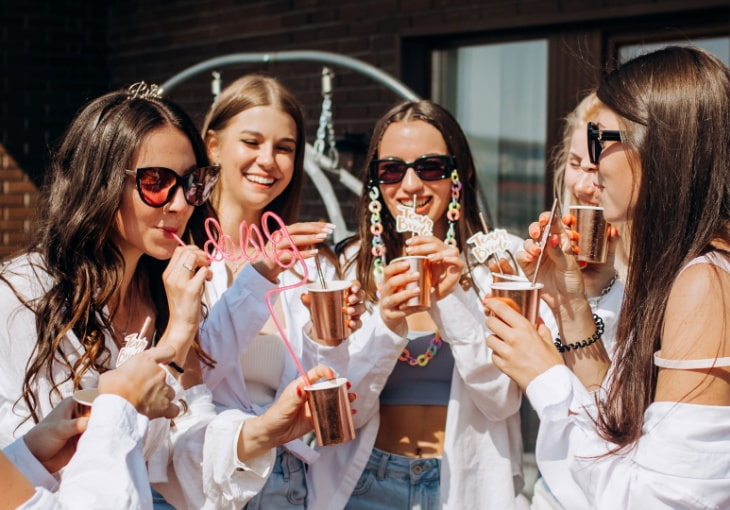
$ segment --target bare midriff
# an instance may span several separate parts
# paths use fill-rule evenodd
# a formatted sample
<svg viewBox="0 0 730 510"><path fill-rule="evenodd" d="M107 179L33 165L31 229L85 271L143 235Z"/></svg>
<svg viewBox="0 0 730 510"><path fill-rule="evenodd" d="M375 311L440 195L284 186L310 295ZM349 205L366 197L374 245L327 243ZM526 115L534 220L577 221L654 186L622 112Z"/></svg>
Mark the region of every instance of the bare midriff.
<svg viewBox="0 0 730 510"><path fill-rule="evenodd" d="M446 423L447 406L403 405L395 405L391 406L380 406L380 425L375 444L376 448L387 452L409 457L424 458L441 457L443 452L445 423Z"/></svg>
<svg viewBox="0 0 730 510"><path fill-rule="evenodd" d="M380 425L375 444L376 448L387 452L409 457L420 458L441 457L443 453L444 437L447 411L447 406L431 405L388 405L380 407ZM436 331L436 326L426 311L413 314L407 318L409 329L415 331Z"/></svg>

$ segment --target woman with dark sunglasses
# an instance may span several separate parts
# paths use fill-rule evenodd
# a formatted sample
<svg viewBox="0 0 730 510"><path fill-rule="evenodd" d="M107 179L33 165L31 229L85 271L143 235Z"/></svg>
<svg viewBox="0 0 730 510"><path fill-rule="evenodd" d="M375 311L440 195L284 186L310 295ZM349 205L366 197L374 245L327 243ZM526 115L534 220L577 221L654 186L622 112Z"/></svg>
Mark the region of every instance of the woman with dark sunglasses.
<svg viewBox="0 0 730 510"><path fill-rule="evenodd" d="M608 75L597 90L598 110L587 134L589 150L599 166L593 180L607 222L626 223L630 236L627 280L612 361L607 355L576 273L578 269L567 240L548 243L539 276L560 320L560 339L556 340L544 329L537 330L495 300L486 303L497 316L486 319L493 334L486 342L495 350L494 361L523 388L541 419L536 449L538 466L554 494L566 508L730 508L730 376L730 188L730 71L719 59L702 49L670 47L633 59ZM527 240L524 261L529 273L540 250Z"/></svg>
<svg viewBox="0 0 730 510"><path fill-rule="evenodd" d="M476 290L459 285L470 275L465 270L466 239L481 230L477 198L477 174L466 137L454 118L440 106L427 100L403 102L392 108L376 123L367 156L363 181L367 184L359 203L358 234L337 246L346 275L361 280L369 310L362 316L362 327L340 346L320 349L318 358L347 376L358 396L354 418L358 438L348 443L323 448L310 478L313 508L367 509L372 508L478 508L511 509L522 486L520 414L521 397L518 388L494 366L485 343L486 329ZM405 286L419 279L404 263L393 260L406 254L428 257L432 282L430 310L422 311L406 308L405 302L421 291ZM408 216L433 225L432 232L419 235L398 231L398 220Z"/></svg>
<svg viewBox="0 0 730 510"><path fill-rule="evenodd" d="M207 238L203 222L214 215L207 198L220 170L209 164L205 147L191 120L174 104L159 97L154 88L138 84L125 91L113 92L88 103L75 117L53 155L51 170L42 198L39 217L29 251L5 263L0 269L0 408L0 444L5 445L24 433L78 388L95 388L101 374L115 367L129 334L143 332L151 344L174 346L175 358L165 367L182 415L150 420L143 448L151 482L176 508L239 507L262 487L274 461L274 447L311 430L298 380L283 390L276 404L260 417L234 410L216 415L209 390L202 384L201 365L215 362L198 345L199 330L225 311L214 310L206 320L201 298L210 275L208 257L200 248ZM330 370L318 366L310 371L310 379L332 375ZM246 313L246 296L237 299L242 308L228 313ZM129 508L126 500L110 501L110 507ZM150 493L140 499L149 509ZM180 248L177 237L192 244Z"/></svg>

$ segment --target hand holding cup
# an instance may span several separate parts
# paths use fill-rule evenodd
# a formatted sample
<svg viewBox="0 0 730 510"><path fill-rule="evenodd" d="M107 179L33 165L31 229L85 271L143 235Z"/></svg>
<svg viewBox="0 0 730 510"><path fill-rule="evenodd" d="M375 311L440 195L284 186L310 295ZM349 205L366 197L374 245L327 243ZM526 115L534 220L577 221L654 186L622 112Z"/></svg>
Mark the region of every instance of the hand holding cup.
<svg viewBox="0 0 730 510"><path fill-rule="evenodd" d="M175 395L174 389L166 383L166 370L159 364L166 364L174 358L175 350L169 346L159 346L147 350L133 356L119 368L106 372L99 377L98 394L109 393L116 394L124 398L136 408L138 412L152 419L160 417L173 418L179 414L180 409L172 400Z"/></svg>
<svg viewBox="0 0 730 510"><path fill-rule="evenodd" d="M542 212L539 217L538 221L530 224L528 230L530 237L523 245L524 250L517 253L516 259L531 281L541 252L545 251L539 270L538 279L544 286L540 297L554 310L565 300L576 299L584 300L584 285L579 265L572 253L570 234L563 229L557 230L552 223L549 227L550 212ZM546 228L551 228L551 233L547 235L545 245L541 246L536 240L540 240L544 237Z"/></svg>

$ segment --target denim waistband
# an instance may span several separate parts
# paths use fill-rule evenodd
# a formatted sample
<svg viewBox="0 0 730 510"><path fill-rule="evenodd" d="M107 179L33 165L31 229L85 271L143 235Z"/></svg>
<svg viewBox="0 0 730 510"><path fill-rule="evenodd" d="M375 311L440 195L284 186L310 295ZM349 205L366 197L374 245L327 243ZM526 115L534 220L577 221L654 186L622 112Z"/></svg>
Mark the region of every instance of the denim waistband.
<svg viewBox="0 0 730 510"><path fill-rule="evenodd" d="M440 477L440 470L441 458L413 458L390 453L374 448L373 449L365 470L372 472L380 481L386 477L397 479L408 480L412 484L416 484L423 481L438 480Z"/></svg>

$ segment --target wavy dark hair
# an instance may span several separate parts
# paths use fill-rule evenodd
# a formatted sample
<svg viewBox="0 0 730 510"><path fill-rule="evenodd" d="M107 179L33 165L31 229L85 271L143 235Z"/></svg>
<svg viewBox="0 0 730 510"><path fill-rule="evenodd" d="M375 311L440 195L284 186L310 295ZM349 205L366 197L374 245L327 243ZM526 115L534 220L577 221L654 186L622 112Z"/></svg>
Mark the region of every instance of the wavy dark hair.
<svg viewBox="0 0 730 510"><path fill-rule="evenodd" d="M598 418L600 435L621 447L632 446L641 435L644 412L654 399L658 372L653 363L653 354L660 346L668 296L678 274L689 261L715 248L712 241L730 241L730 71L719 59L701 49L686 47L669 47L631 60L607 76L597 90L598 100L619 116L623 144L640 167L634 170L640 180L635 211L631 220L630 252L625 296L620 314L612 380Z"/></svg>
<svg viewBox="0 0 730 510"><path fill-rule="evenodd" d="M233 117L248 109L260 106L271 106L291 116L296 126L296 140L294 169L291 182L273 201L266 206L263 212L271 211L280 216L287 225L297 220L304 173L304 157L306 140L303 110L294 95L276 78L262 74L254 73L239 78L224 89L212 105L205 118L201 132L205 139L209 130L216 132L225 129ZM216 187L211 200L214 207L218 208L222 179ZM273 229L276 225L272 224L268 226Z"/></svg>
<svg viewBox="0 0 730 510"><path fill-rule="evenodd" d="M104 372L110 365L110 352L105 343L105 335L112 335L111 317L101 313L119 290L124 269L123 256L113 240L115 220L122 199L126 168L130 168L142 140L159 127L174 126L190 140L198 166L209 165L204 144L194 124L182 110L170 101L153 96L132 98L125 89L107 94L88 103L77 114L52 154L50 168L42 191L35 233L28 251L39 255L39 271L49 273L50 286L42 296L29 303L19 296L24 305L36 313L37 344L26 371L21 399L26 403L35 422L39 419L36 409L39 397L33 388L42 372L54 383L49 402L54 394L61 397L58 385L69 380L78 388L82 373L91 368ZM167 262L143 254L136 269L136 284L148 290L158 313L154 327L158 338L167 325L169 314L162 278ZM194 209L183 238L202 247L205 240L204 220L216 216L211 206L206 203ZM73 331L84 347L81 357L73 362L63 354L61 346L68 331ZM63 381L53 380L53 363L60 363L67 375ZM213 362L195 343L193 348L205 363ZM10 285L6 267L0 278Z"/></svg>
<svg viewBox="0 0 730 510"><path fill-rule="evenodd" d="M466 240L474 233L481 230L477 193L478 188L476 171L471 151L466 137L456 119L443 107L429 100L412 101L408 100L396 105L377 121L372 135L362 174L362 181L367 184L359 200L358 213L359 226L357 234L341 242L335 249L339 254L344 253L348 246L358 242L361 246L356 255L345 262L343 273L355 263L357 276L363 287L368 301L373 303L377 302L377 290L373 272L373 255L370 249L372 237L370 230L369 196L368 189L378 185L371 180L369 168L371 161L377 159L379 146L386 129L393 123L419 120L429 123L437 129L443 137L450 155L454 157L462 188L460 195L461 217L457 223L456 234L457 245L462 253L466 251ZM382 238L388 258L392 259L400 253L403 243L402 236L396 231L394 218L381 199L381 218L383 229Z"/></svg>

